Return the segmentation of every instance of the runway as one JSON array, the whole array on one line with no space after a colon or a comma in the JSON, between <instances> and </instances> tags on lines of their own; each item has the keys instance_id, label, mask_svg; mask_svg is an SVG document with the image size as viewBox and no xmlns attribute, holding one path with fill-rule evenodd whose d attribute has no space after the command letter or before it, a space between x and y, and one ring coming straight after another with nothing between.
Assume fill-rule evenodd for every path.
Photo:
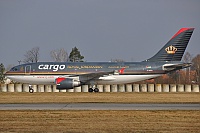
<instances>
[{"instance_id":1,"label":"runway","mask_svg":"<svg viewBox=\"0 0 200 133\"><path fill-rule=\"evenodd\" d=\"M132 104L114 103L59 103L51 104L46 103L42 104L0 104L0 110L200 110L200 104L151 104L147 103L143 104Z\"/></svg>"}]
</instances>

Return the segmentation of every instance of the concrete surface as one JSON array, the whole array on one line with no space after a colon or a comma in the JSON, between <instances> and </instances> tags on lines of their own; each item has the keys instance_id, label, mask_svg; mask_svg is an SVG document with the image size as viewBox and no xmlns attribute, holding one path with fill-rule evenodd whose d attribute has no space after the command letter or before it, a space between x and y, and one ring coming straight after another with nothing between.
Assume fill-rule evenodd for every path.
<instances>
[{"instance_id":1,"label":"concrete surface","mask_svg":"<svg viewBox=\"0 0 200 133\"><path fill-rule=\"evenodd\" d=\"M114 103L68 103L54 104L50 104L46 103L48 104L0 104L0 110L200 110L200 104L147 104L132 104Z\"/></svg>"}]
</instances>

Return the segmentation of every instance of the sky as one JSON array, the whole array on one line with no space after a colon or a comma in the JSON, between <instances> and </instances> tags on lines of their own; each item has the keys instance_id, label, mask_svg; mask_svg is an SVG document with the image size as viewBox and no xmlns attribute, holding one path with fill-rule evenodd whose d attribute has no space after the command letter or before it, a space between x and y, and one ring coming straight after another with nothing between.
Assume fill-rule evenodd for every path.
<instances>
[{"instance_id":1,"label":"sky","mask_svg":"<svg viewBox=\"0 0 200 133\"><path fill-rule=\"evenodd\" d=\"M39 61L53 61L50 55L51 51L63 48L69 53L71 52L72 48L76 46L84 57L84 60L88 62L99 61L109 61L112 59L121 59L125 61L142 61L151 57L160 50L179 29L183 27L193 27L195 28L186 51L195 56L200 53L200 0L0 0L0 63L2 63L6 66L13 65L17 65L19 60L24 60L25 53L35 47L40 47L40 56Z\"/></svg>"}]
</instances>

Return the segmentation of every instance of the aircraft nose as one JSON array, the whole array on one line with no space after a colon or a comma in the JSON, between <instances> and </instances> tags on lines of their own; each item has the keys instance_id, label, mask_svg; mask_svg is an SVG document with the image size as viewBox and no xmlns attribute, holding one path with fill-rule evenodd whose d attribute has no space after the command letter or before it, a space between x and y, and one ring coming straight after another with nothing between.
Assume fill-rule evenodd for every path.
<instances>
[{"instance_id":1,"label":"aircraft nose","mask_svg":"<svg viewBox=\"0 0 200 133\"><path fill-rule=\"evenodd\" d=\"M9 75L10 71L7 71L4 75L7 77L10 75L10 73Z\"/></svg>"},{"instance_id":2,"label":"aircraft nose","mask_svg":"<svg viewBox=\"0 0 200 133\"><path fill-rule=\"evenodd\" d=\"M3 75L5 76L7 80L6 81L7 83L11 83L10 82L13 78L12 73L11 75L10 71L8 71Z\"/></svg>"}]
</instances>

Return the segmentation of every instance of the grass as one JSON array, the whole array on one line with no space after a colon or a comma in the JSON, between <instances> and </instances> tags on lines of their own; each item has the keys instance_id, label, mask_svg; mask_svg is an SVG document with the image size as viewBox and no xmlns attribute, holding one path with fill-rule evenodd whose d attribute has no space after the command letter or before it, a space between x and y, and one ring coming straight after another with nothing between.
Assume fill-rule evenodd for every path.
<instances>
[{"instance_id":1,"label":"grass","mask_svg":"<svg viewBox=\"0 0 200 133\"><path fill-rule=\"evenodd\" d=\"M200 93L32 93L34 94L28 93L0 93L0 103L82 103L80 102L87 103L93 103L91 102L100 103L200 103Z\"/></svg>"},{"instance_id":2,"label":"grass","mask_svg":"<svg viewBox=\"0 0 200 133\"><path fill-rule=\"evenodd\" d=\"M200 132L200 111L47 111L49 110L41 111L20 111L14 110L16 111L0 111L0 132L21 132L19 133L26 132L60 132L93 133L131 132L153 132L151 133L160 132L182 132L186 133L191 132Z\"/></svg>"},{"instance_id":3,"label":"grass","mask_svg":"<svg viewBox=\"0 0 200 133\"><path fill-rule=\"evenodd\" d=\"M134 132L148 132L152 133L159 132L169 133L173 132L177 133L200 132L200 110L192 111L186 110L168 111L170 110L158 111L131 111L125 110L121 111L111 110L97 110L93 111L89 110L0 110L0 132L21 132L19 133L28 132L51 132L90 133ZM34 94L26 93L0 93L0 103L82 103L80 102L89 103L93 102L100 103L200 103L200 93L32 93Z\"/></svg>"}]
</instances>

